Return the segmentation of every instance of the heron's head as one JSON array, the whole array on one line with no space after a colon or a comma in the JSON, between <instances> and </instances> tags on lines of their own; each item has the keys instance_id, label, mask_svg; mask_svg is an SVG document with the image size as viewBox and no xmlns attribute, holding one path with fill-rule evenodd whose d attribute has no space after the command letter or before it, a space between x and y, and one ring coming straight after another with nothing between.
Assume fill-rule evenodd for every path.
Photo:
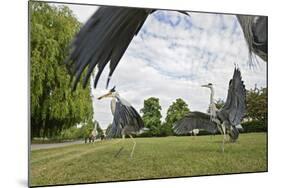
<instances>
[{"instance_id":1,"label":"heron's head","mask_svg":"<svg viewBox=\"0 0 281 188\"><path fill-rule=\"evenodd\" d=\"M109 92L99 97L98 96L98 100L101 100L102 98L115 97L117 93L115 89L115 85Z\"/></svg>"},{"instance_id":2,"label":"heron's head","mask_svg":"<svg viewBox=\"0 0 281 188\"><path fill-rule=\"evenodd\" d=\"M213 88L213 84L211 83L207 83L209 84L203 85L201 86L204 87L212 89Z\"/></svg>"}]
</instances>

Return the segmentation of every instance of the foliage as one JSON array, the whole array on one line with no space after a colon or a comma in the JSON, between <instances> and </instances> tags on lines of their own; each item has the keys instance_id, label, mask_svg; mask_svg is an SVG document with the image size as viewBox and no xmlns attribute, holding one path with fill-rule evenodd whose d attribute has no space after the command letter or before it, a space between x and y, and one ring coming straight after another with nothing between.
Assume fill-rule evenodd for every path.
<instances>
[{"instance_id":1,"label":"foliage","mask_svg":"<svg viewBox=\"0 0 281 188\"><path fill-rule=\"evenodd\" d=\"M80 127L80 131L79 138L88 138L91 134L94 129L94 125L92 121L90 121L88 122L83 124L81 128Z\"/></svg>"},{"instance_id":2,"label":"foliage","mask_svg":"<svg viewBox=\"0 0 281 188\"><path fill-rule=\"evenodd\" d=\"M267 122L266 122L255 120L252 121L244 122L241 124L243 127L243 132L241 133L257 132L267 132Z\"/></svg>"},{"instance_id":3,"label":"foliage","mask_svg":"<svg viewBox=\"0 0 281 188\"><path fill-rule=\"evenodd\" d=\"M162 130L161 132L163 136L171 135L173 134L172 127L175 122L181 119L186 115L187 115L190 110L189 109L187 104L183 99L179 98L177 100L170 105L167 111L167 115L165 119L166 122L162 125Z\"/></svg>"},{"instance_id":4,"label":"foliage","mask_svg":"<svg viewBox=\"0 0 281 188\"><path fill-rule=\"evenodd\" d=\"M70 128L62 130L60 134L57 138L59 140L74 140L81 137L81 128L74 127L70 127Z\"/></svg>"},{"instance_id":5,"label":"foliage","mask_svg":"<svg viewBox=\"0 0 281 188\"><path fill-rule=\"evenodd\" d=\"M146 134L153 136L157 136L160 135L161 123L161 107L159 101L159 99L154 97L147 98L149 99L144 100L144 106L141 110L141 113L143 113L142 119L143 119L145 127L149 129Z\"/></svg>"},{"instance_id":6,"label":"foliage","mask_svg":"<svg viewBox=\"0 0 281 188\"><path fill-rule=\"evenodd\" d=\"M85 122L92 118L93 112L92 103L90 95L90 89L89 84L85 90L80 85L75 92L71 92L70 83L70 77L67 71L65 64L63 63L68 51L67 48L74 35L79 29L81 24L80 24L72 13L70 9L64 6L57 7L41 2L31 2L30 5L31 21L31 25L30 29L31 33L30 42L30 64L31 70L30 74L31 94L31 136L44 137L52 137L59 134L62 130L72 127L79 123Z\"/></svg>"},{"instance_id":7,"label":"foliage","mask_svg":"<svg viewBox=\"0 0 281 188\"><path fill-rule=\"evenodd\" d=\"M261 89L256 88L255 89L251 89L247 91L246 102L247 100L247 111L246 118L248 118L252 120L260 121L266 123L267 121L267 110L268 112L267 105L267 88L259 88Z\"/></svg>"},{"instance_id":8,"label":"foliage","mask_svg":"<svg viewBox=\"0 0 281 188\"><path fill-rule=\"evenodd\" d=\"M97 137L102 137L100 136L104 135L104 133L99 124L98 121L95 121L94 124L95 127L97 132Z\"/></svg>"},{"instance_id":9,"label":"foliage","mask_svg":"<svg viewBox=\"0 0 281 188\"><path fill-rule=\"evenodd\" d=\"M89 120L88 122L81 124L83 125L79 128L78 128L75 126L68 128L62 130L60 134L56 137L59 140L69 140L82 139L88 137L92 132L94 128L93 123L93 122Z\"/></svg>"}]
</instances>

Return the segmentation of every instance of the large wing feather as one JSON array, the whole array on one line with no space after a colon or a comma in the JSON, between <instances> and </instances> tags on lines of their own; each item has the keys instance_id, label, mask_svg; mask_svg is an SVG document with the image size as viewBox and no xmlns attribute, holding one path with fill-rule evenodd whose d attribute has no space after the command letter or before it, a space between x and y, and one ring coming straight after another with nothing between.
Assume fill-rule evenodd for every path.
<instances>
[{"instance_id":1,"label":"large wing feather","mask_svg":"<svg viewBox=\"0 0 281 188\"><path fill-rule=\"evenodd\" d=\"M153 10L147 9L120 7L102 7L97 10L81 29L70 46L71 50L70 54L66 61L71 73L75 76L75 80L73 84L73 89L75 89L83 71L88 67L87 72L83 80L83 87L85 87L93 69L97 66L98 71L95 77L94 84L96 88L100 75L107 64L110 60L110 70L107 83L108 84L109 80L120 60L134 36L140 29L147 17Z\"/></svg>"},{"instance_id":2,"label":"large wing feather","mask_svg":"<svg viewBox=\"0 0 281 188\"><path fill-rule=\"evenodd\" d=\"M216 123L212 122L210 118L210 115L200 112L194 111L196 112L191 112L187 114L184 118L178 121L174 124L173 129L176 134L187 134L191 131L195 129L203 130L207 131L211 133L215 133L219 131L218 130Z\"/></svg>"},{"instance_id":3,"label":"large wing feather","mask_svg":"<svg viewBox=\"0 0 281 188\"><path fill-rule=\"evenodd\" d=\"M233 76L229 83L229 86L227 98L225 103L221 110L218 113L219 118L224 121L227 120L230 124L234 126L240 124L243 117L244 117L246 110L246 91L244 83L243 83L240 70L237 68L235 68Z\"/></svg>"},{"instance_id":4,"label":"large wing feather","mask_svg":"<svg viewBox=\"0 0 281 188\"><path fill-rule=\"evenodd\" d=\"M136 132L135 133L139 132L143 127L144 129L144 124L141 117L140 116L136 110L131 106L123 104L118 100L116 103L116 109L115 107L114 117L112 125L111 134L110 136L113 137L120 136L124 127L128 126L127 129L129 129L131 133L132 132Z\"/></svg>"},{"instance_id":5,"label":"large wing feather","mask_svg":"<svg viewBox=\"0 0 281 188\"><path fill-rule=\"evenodd\" d=\"M253 52L265 61L267 62L268 50L268 18L265 16L255 16L237 15L237 17L243 31L244 36L248 46L250 54L251 53Z\"/></svg>"}]
</instances>

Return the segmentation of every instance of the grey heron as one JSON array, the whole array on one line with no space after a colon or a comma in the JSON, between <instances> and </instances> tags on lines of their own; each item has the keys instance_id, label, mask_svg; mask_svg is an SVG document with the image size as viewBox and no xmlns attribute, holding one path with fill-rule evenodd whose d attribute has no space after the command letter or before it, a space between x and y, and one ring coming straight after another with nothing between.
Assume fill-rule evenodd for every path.
<instances>
[{"instance_id":1,"label":"grey heron","mask_svg":"<svg viewBox=\"0 0 281 188\"><path fill-rule=\"evenodd\" d=\"M110 133L110 137L122 136L122 140L124 140L126 135L128 135L132 140L134 144L130 155L132 158L136 144L136 143L132 135L133 134L137 134L140 130L144 128L144 124L139 114L132 105L130 105L127 101L120 97L119 93L115 90L115 85L108 93L98 98L99 100L103 98L110 97L112 98L111 103L111 111L113 116L114 116ZM120 153L123 148L122 146L119 151L116 155L116 156Z\"/></svg>"},{"instance_id":2,"label":"grey heron","mask_svg":"<svg viewBox=\"0 0 281 188\"><path fill-rule=\"evenodd\" d=\"M210 101L210 107L209 105L210 112L209 114L196 111L188 113L184 118L174 123L173 129L176 134L186 134L195 129L199 129L205 130L211 133L216 133L218 130L223 135L222 148L224 152L224 144L226 137L226 133L228 133L232 141L237 141L239 134L239 130L241 121L246 111L246 91L245 86L242 80L241 73L239 69L235 67L234 73L232 78L229 83L228 95L226 101L224 105L221 109L217 110L214 100L214 91L213 84L201 85L211 90Z\"/></svg>"},{"instance_id":3,"label":"grey heron","mask_svg":"<svg viewBox=\"0 0 281 188\"><path fill-rule=\"evenodd\" d=\"M106 65L109 63L109 73L106 86L107 87L113 73L124 53L135 35L137 35L142 26L149 15L156 11L156 9L138 8L102 6L98 9L83 26L70 45L70 54L65 61L72 76L75 77L72 87L74 91L84 70L87 68L87 71L83 80L83 86L85 87L93 69L97 66L98 70L94 82L94 88L96 88L99 79ZM267 61L267 17L261 16L246 16L238 15L237 17L244 33L245 38L249 48L249 53L254 52L263 59ZM187 15L189 14L183 11L177 11Z\"/></svg>"},{"instance_id":4,"label":"grey heron","mask_svg":"<svg viewBox=\"0 0 281 188\"><path fill-rule=\"evenodd\" d=\"M110 61L110 69L107 82L107 86L114 71L134 36L137 35L142 26L149 15L156 11L156 9L136 8L103 6L98 9L91 17L81 29L74 39L70 46L71 52L69 56L66 60L66 63L68 63L70 72L76 76L75 80L73 84L74 91L83 71L88 66L88 70L83 80L83 87L85 87L93 69L98 66L98 71L94 81L94 87L96 87L100 76L108 62ZM188 16L188 13L181 11L176 11Z\"/></svg>"}]
</instances>

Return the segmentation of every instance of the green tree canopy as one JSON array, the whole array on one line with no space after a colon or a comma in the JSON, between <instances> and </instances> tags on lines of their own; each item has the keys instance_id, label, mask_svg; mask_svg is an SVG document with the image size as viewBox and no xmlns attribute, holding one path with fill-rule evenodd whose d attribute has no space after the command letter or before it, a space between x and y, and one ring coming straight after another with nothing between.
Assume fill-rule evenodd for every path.
<instances>
[{"instance_id":1,"label":"green tree canopy","mask_svg":"<svg viewBox=\"0 0 281 188\"><path fill-rule=\"evenodd\" d=\"M91 120L86 123L83 123L82 127L80 129L80 133L79 137L82 138L84 138L89 137L94 129L94 124Z\"/></svg>"},{"instance_id":2,"label":"green tree canopy","mask_svg":"<svg viewBox=\"0 0 281 188\"><path fill-rule=\"evenodd\" d=\"M177 100L170 105L167 111L167 115L165 119L167 123L171 123L172 124L177 121L181 119L190 111L187 104L183 99L179 98Z\"/></svg>"},{"instance_id":3,"label":"green tree canopy","mask_svg":"<svg viewBox=\"0 0 281 188\"><path fill-rule=\"evenodd\" d=\"M172 135L173 131L172 132L172 127L173 123L174 123L179 120L183 118L190 110L189 111L188 105L183 99L179 98L177 100L170 105L167 111L167 114L165 120L166 121L164 125L163 123L163 130L165 135Z\"/></svg>"},{"instance_id":4,"label":"green tree canopy","mask_svg":"<svg viewBox=\"0 0 281 188\"><path fill-rule=\"evenodd\" d=\"M267 121L267 110L268 112L267 103L267 88L259 88L261 89L256 88L254 89L247 90L246 102L247 108L247 112L246 117L251 119L254 120L265 122Z\"/></svg>"},{"instance_id":5,"label":"green tree canopy","mask_svg":"<svg viewBox=\"0 0 281 188\"><path fill-rule=\"evenodd\" d=\"M46 136L50 137L59 134L62 129L70 127L82 122L92 119L93 111L89 84L85 90L80 85L75 92L71 92L70 83L70 78L65 65L63 62L66 57L69 45L74 35L79 29L81 25L77 20L69 8L62 6L52 6L43 2L31 2L30 5L31 21L30 26L30 58L31 76L30 80L31 88L31 137L37 136L36 137Z\"/></svg>"},{"instance_id":6,"label":"green tree canopy","mask_svg":"<svg viewBox=\"0 0 281 188\"><path fill-rule=\"evenodd\" d=\"M156 136L160 134L161 122L161 107L159 101L159 99L154 97L151 97L145 100L144 101L144 106L141 110L141 113L143 113L142 119L143 119L145 127L147 127L148 128L150 133L154 136Z\"/></svg>"}]
</instances>

